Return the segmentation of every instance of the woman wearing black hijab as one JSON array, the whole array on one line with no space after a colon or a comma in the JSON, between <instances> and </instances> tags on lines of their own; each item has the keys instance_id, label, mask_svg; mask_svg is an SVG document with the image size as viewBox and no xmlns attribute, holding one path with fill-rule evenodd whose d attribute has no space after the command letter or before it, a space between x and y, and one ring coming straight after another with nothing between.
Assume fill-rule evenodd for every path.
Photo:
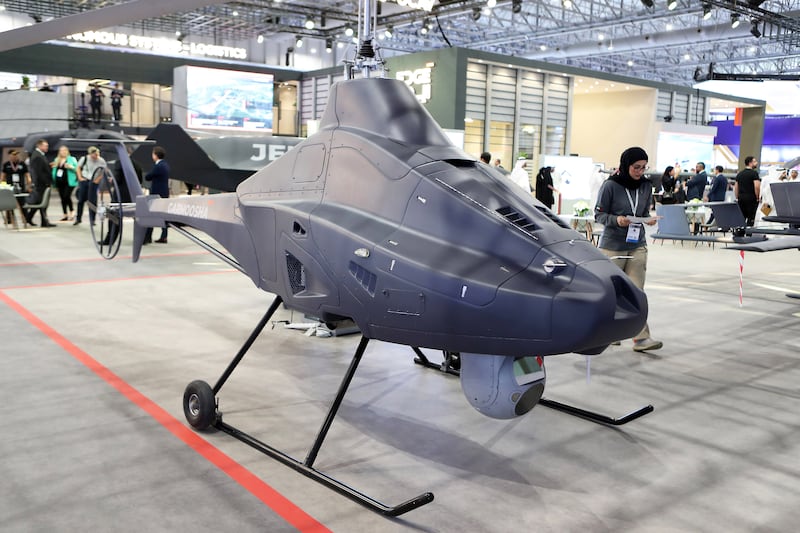
<instances>
[{"instance_id":1,"label":"woman wearing black hijab","mask_svg":"<svg viewBox=\"0 0 800 533\"><path fill-rule=\"evenodd\" d=\"M535 188L535 195L537 199L551 210L554 203L554 193L555 189L553 184L552 171L552 167L547 166L541 168L537 174Z\"/></svg>"},{"instance_id":2,"label":"woman wearing black hijab","mask_svg":"<svg viewBox=\"0 0 800 533\"><path fill-rule=\"evenodd\" d=\"M605 226L599 244L600 250L625 272L636 286L643 290L646 276L647 250L644 226L642 222L632 222L629 217L649 218L652 199L652 183L643 176L647 169L648 155L642 148L632 147L622 152L618 170L604 182L600 189L595 210L595 220ZM662 342L654 340L650 337L649 327L646 323L643 330L633 338L634 343L633 350L640 352L659 349L663 346ZM653 218L648 220L644 224L653 225L657 221Z\"/></svg>"}]
</instances>

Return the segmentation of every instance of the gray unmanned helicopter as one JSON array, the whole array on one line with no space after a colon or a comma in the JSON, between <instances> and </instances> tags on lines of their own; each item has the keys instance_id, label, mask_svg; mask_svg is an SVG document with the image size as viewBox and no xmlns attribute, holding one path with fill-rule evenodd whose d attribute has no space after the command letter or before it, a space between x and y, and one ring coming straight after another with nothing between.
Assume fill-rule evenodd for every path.
<instances>
[{"instance_id":1,"label":"gray unmanned helicopter","mask_svg":"<svg viewBox=\"0 0 800 533\"><path fill-rule=\"evenodd\" d=\"M111 194L95 207L107 226L101 226L101 252L111 258L120 247L123 215L134 216L133 260L138 261L147 228L169 225L248 276L256 287L275 295L272 305L213 387L202 380L190 383L184 393L184 412L189 423L198 430L215 427L379 513L396 516L434 500L429 492L396 506L387 506L315 469L313 463L370 339L460 354L461 385L468 401L480 412L495 418L512 418L529 412L541 399L545 382L543 356L573 352L596 355L616 340L631 337L641 329L647 317L647 298L616 266L587 241L501 173L478 162L454 146L402 81L369 76L382 61L365 36L356 58L348 64L349 79L333 86L319 131L240 184L235 192L199 197L163 198L143 195L122 141L116 144L127 187L135 201L124 205L110 173L101 183ZM305 461L299 461L223 422L217 403L220 390L280 304L330 322L351 318L363 336L321 429ZM624 423L653 410L651 405L621 419L612 419L559 404L574 414L613 424ZM204 232L226 249L221 251L197 236L191 228ZM363 36L372 35L367 1Z\"/></svg>"}]
</instances>

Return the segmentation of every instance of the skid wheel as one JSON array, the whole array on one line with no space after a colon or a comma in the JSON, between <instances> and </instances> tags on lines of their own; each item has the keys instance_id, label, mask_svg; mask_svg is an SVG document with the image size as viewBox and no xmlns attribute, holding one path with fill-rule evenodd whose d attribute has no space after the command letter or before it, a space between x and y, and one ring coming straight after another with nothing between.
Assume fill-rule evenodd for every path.
<instances>
[{"instance_id":1,"label":"skid wheel","mask_svg":"<svg viewBox=\"0 0 800 533\"><path fill-rule=\"evenodd\" d=\"M92 176L90 188L97 192L93 196L90 192L90 197L87 202L90 212L94 217L95 224L90 224L91 233L94 244L100 255L106 259L113 259L119 251L122 239L122 202L121 193L116 180L110 170L105 167L101 167L96 169Z\"/></svg>"},{"instance_id":2,"label":"skid wheel","mask_svg":"<svg viewBox=\"0 0 800 533\"><path fill-rule=\"evenodd\" d=\"M217 408L215 396L213 391L209 384L204 381L198 380L192 382L186 387L183 398L183 407L185 416L189 424L197 430L203 430L208 428L214 424L217 420Z\"/></svg>"}]
</instances>

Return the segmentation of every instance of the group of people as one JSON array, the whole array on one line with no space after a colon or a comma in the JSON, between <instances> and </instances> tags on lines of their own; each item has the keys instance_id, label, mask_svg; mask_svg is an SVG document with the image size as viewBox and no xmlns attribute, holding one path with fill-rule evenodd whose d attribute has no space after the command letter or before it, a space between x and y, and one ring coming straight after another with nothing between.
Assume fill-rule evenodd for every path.
<instances>
[{"instance_id":1,"label":"group of people","mask_svg":"<svg viewBox=\"0 0 800 533\"><path fill-rule=\"evenodd\" d=\"M100 123L102 116L102 110L105 94L96 82L90 86L89 94L92 119L95 123ZM124 94L123 90L120 88L119 83L115 83L113 88L110 94L110 98L112 110L112 117L114 122L119 122L121 119L121 111L122 101Z\"/></svg>"},{"instance_id":2,"label":"group of people","mask_svg":"<svg viewBox=\"0 0 800 533\"><path fill-rule=\"evenodd\" d=\"M663 204L685 203L694 200L709 202L720 202L725 201L727 192L732 189L737 202L748 226L752 226L755 222L758 206L761 200L761 178L758 170L759 162L755 156L747 156L744 160L744 168L735 176L732 185L724 174L724 167L717 165L714 169L714 176L707 176L704 162L698 162L695 166L695 174L685 180L681 178L681 169L679 165L666 167L661 177L660 200ZM793 170L791 174L781 179L796 179L797 170ZM659 189L658 184L654 186Z\"/></svg>"},{"instance_id":3,"label":"group of people","mask_svg":"<svg viewBox=\"0 0 800 533\"><path fill-rule=\"evenodd\" d=\"M110 169L96 146L89 147L86 155L78 159L71 155L69 148L64 145L60 146L56 156L51 162L46 161L50 143L45 139L38 139L27 163L22 158L19 150L10 151L8 160L2 164L1 181L14 188L20 206L46 204L41 207L24 209L23 214L29 226L35 226L34 217L39 211L41 227L56 227L49 221L47 212L48 202L44 202L47 190L54 186L59 194L63 216L61 222L72 221L73 225L81 224L86 202L97 203L97 184L100 180L97 169L108 169L113 171L120 187L127 191L120 161L116 162L115 168ZM140 167L133 161L140 183L143 179L150 182L150 193L165 198L169 197L170 168L165 159L167 153L161 146L154 146L151 153L155 165L146 175L142 176ZM167 243L167 228L163 227L157 243ZM152 243L152 228L148 228L144 244ZM95 213L89 210L89 221L93 225ZM122 201L131 201L129 193ZM73 191L77 201L73 203ZM27 196L20 196L27 192Z\"/></svg>"},{"instance_id":4,"label":"group of people","mask_svg":"<svg viewBox=\"0 0 800 533\"><path fill-rule=\"evenodd\" d=\"M502 173L506 175L516 184L529 193L534 193L536 198L550 209L551 209L555 201L554 193L559 193L555 187L552 176L553 167L546 166L540 168L536 176L535 182L535 186L532 190L530 176L527 170L527 160L524 158L520 158L515 165L514 169L510 173L502 167L500 159L495 159L493 166ZM482 152L479 160L489 166L492 158L490 152Z\"/></svg>"}]
</instances>

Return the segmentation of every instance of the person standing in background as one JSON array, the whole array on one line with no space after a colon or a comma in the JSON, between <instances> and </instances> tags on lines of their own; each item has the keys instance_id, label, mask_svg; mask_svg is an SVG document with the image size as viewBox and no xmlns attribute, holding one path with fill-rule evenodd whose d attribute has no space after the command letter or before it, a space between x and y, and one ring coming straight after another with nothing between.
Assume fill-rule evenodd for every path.
<instances>
[{"instance_id":1,"label":"person standing in background","mask_svg":"<svg viewBox=\"0 0 800 533\"><path fill-rule=\"evenodd\" d=\"M93 121L96 123L100 122L102 114L102 107L103 99L105 95L96 83L92 85L90 91L90 103Z\"/></svg>"},{"instance_id":2,"label":"person standing in background","mask_svg":"<svg viewBox=\"0 0 800 533\"><path fill-rule=\"evenodd\" d=\"M119 123L121 119L121 107L122 99L124 95L123 91L119 88L119 83L115 83L113 89L110 94L111 104L114 123L115 122Z\"/></svg>"},{"instance_id":3,"label":"person standing in background","mask_svg":"<svg viewBox=\"0 0 800 533\"><path fill-rule=\"evenodd\" d=\"M52 186L51 168L46 159L45 155L49 148L49 144L47 140L43 139L39 139L36 143L34 151L30 154L30 162L29 169L32 181L32 192L33 198L29 198L27 203L37 204L43 200L45 191ZM55 225L50 223L47 217L47 205L39 209L40 213L42 227L55 227ZM31 208L25 215L29 225L34 226L33 220L36 210Z\"/></svg>"},{"instance_id":4,"label":"person standing in background","mask_svg":"<svg viewBox=\"0 0 800 533\"><path fill-rule=\"evenodd\" d=\"M101 156L98 148L94 146L90 146L87 151L87 155L81 158L78 163L78 185L77 198L78 202L76 219L73 225L77 225L81 223L84 206L87 201L91 201L92 204L97 205L97 185L92 180L97 169L108 166L106 162ZM95 212L89 209L90 224L94 224L95 216Z\"/></svg>"},{"instance_id":5,"label":"person standing in background","mask_svg":"<svg viewBox=\"0 0 800 533\"><path fill-rule=\"evenodd\" d=\"M652 203L652 183L643 177L647 169L648 155L641 147L630 147L622 153L618 170L603 183L600 189L595 209L595 220L605 227L599 242L599 250L625 272L625 273L637 287L643 290L646 276L648 251L644 228L643 224L654 225L657 219L650 217L650 207ZM633 339L633 350L639 352L660 349L664 343L651 338L649 327L646 323L644 327ZM642 222L632 221L631 217L648 219Z\"/></svg>"},{"instance_id":6,"label":"person standing in background","mask_svg":"<svg viewBox=\"0 0 800 533\"><path fill-rule=\"evenodd\" d=\"M74 219L74 212L72 198L72 191L78 185L77 172L77 160L71 155L67 146L63 145L59 147L58 154L52 163L50 163L53 182L59 192L62 208L63 215L61 222Z\"/></svg>"},{"instance_id":7,"label":"person standing in background","mask_svg":"<svg viewBox=\"0 0 800 533\"><path fill-rule=\"evenodd\" d=\"M690 201L694 199L702 200L705 188L708 183L708 177L705 168L705 164L702 162L698 162L695 168L696 174L687 182L686 189L687 200Z\"/></svg>"},{"instance_id":8,"label":"person standing in background","mask_svg":"<svg viewBox=\"0 0 800 533\"><path fill-rule=\"evenodd\" d=\"M509 175L510 179L529 194L532 193L530 181L530 177L526 169L527 163L524 158L520 158L515 165L515 167Z\"/></svg>"},{"instance_id":9,"label":"person standing in background","mask_svg":"<svg viewBox=\"0 0 800 533\"><path fill-rule=\"evenodd\" d=\"M535 197L551 210L554 203L554 193L558 192L553 183L552 173L553 167L546 166L541 168L537 173L535 185Z\"/></svg>"},{"instance_id":10,"label":"person standing in background","mask_svg":"<svg viewBox=\"0 0 800 533\"><path fill-rule=\"evenodd\" d=\"M150 195L158 195L164 198L169 198L169 181L170 169L168 164L165 159L166 155L166 151L161 146L155 146L152 150L152 156L154 163L153 168L144 177L144 179L151 182L150 191ZM160 238L154 242L167 244L167 229L166 225L162 227ZM152 242L152 234L153 228L147 228L145 236L144 244L148 244Z\"/></svg>"},{"instance_id":11,"label":"person standing in background","mask_svg":"<svg viewBox=\"0 0 800 533\"><path fill-rule=\"evenodd\" d=\"M707 201L712 202L724 202L726 193L728 188L728 179L723 175L724 168L718 164L714 170L715 175L712 179L710 189L707 197Z\"/></svg>"},{"instance_id":12,"label":"person standing in background","mask_svg":"<svg viewBox=\"0 0 800 533\"><path fill-rule=\"evenodd\" d=\"M752 226L754 223L757 209L760 198L760 190L761 182L759 173L757 170L759 162L754 156L747 156L744 161L746 167L738 173L736 177L736 182L734 186L734 193L743 215L745 217L747 226Z\"/></svg>"}]
</instances>

